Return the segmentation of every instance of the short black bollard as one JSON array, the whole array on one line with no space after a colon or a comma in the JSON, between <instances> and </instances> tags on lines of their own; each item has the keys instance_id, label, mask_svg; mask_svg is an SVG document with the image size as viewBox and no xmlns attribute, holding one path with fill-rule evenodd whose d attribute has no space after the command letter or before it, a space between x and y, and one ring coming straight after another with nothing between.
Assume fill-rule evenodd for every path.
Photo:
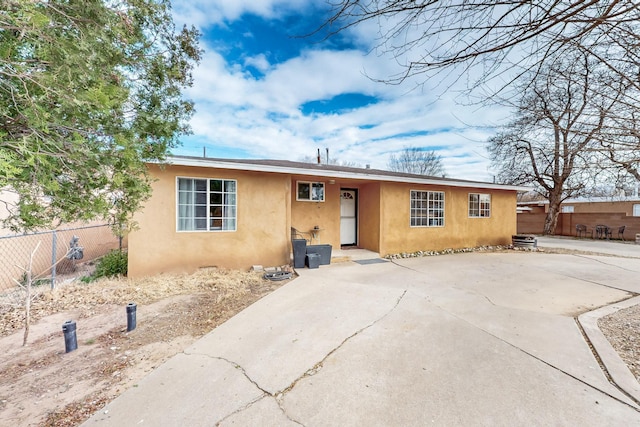
<instances>
[{"instance_id":1,"label":"short black bollard","mask_svg":"<svg viewBox=\"0 0 640 427\"><path fill-rule=\"evenodd\" d=\"M75 321L69 320L63 324L62 329L64 334L65 344L65 352L68 353L77 349L76 323Z\"/></svg>"},{"instance_id":2,"label":"short black bollard","mask_svg":"<svg viewBox=\"0 0 640 427\"><path fill-rule=\"evenodd\" d=\"M126 308L127 316L127 332L129 332L135 329L136 327L136 313L137 305L134 303L129 303Z\"/></svg>"}]
</instances>

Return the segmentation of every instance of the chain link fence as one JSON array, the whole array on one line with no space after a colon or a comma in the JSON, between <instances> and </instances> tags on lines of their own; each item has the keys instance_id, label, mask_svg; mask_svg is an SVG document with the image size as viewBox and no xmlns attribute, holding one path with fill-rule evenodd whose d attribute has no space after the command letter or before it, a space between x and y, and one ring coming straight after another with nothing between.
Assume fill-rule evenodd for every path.
<instances>
[{"instance_id":1,"label":"chain link fence","mask_svg":"<svg viewBox=\"0 0 640 427\"><path fill-rule=\"evenodd\" d=\"M122 247L122 241L112 231L110 225L93 225L20 235L15 235L0 237L0 294L11 290L17 287L16 281L23 284L26 277L25 272L29 265L33 253L33 257L31 270L33 280L39 284L48 283L53 288L61 281L76 273L89 262L106 254L112 250Z\"/></svg>"}]
</instances>

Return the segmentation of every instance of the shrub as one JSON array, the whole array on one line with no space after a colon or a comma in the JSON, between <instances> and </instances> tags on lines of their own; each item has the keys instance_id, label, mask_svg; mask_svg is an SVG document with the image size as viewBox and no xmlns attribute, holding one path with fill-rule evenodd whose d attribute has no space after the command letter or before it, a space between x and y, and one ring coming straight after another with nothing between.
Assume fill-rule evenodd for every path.
<instances>
[{"instance_id":1,"label":"shrub","mask_svg":"<svg viewBox=\"0 0 640 427\"><path fill-rule=\"evenodd\" d=\"M82 279L87 282L103 277L126 276L128 269L128 259L126 251L113 250L98 261L95 272L91 276Z\"/></svg>"}]
</instances>

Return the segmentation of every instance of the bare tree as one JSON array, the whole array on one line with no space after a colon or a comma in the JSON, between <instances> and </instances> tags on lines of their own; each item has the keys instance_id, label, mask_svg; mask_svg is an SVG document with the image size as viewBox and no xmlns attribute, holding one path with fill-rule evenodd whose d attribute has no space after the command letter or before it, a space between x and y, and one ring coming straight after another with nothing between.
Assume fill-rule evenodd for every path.
<instances>
[{"instance_id":1,"label":"bare tree","mask_svg":"<svg viewBox=\"0 0 640 427\"><path fill-rule=\"evenodd\" d=\"M637 79L640 53L637 47L640 43L640 3L631 0L619 1L571 0L527 2L519 0L491 1L476 0L458 1L424 0L332 0L332 15L318 31L332 35L370 21L378 25L377 51L392 54L405 71L384 81L395 83L412 76L423 76L425 80L435 73L448 70L453 66L463 65L459 75L473 68L480 71L480 80L485 81L507 70L516 72L516 76L510 75L506 82L520 74L538 70L558 51L568 49L581 52L592 60L597 61L636 86L640 84ZM635 73L628 74L629 65L635 68ZM470 81L471 85L479 82Z\"/></svg>"},{"instance_id":2,"label":"bare tree","mask_svg":"<svg viewBox=\"0 0 640 427\"><path fill-rule=\"evenodd\" d=\"M603 155L610 163L614 169L622 171L633 180L633 186L637 187L640 182L640 126L638 123L638 117L640 113L636 104L637 101L631 100L632 105L626 104L622 104L619 109L624 114L618 114L611 120L604 136L601 141L600 151Z\"/></svg>"},{"instance_id":3,"label":"bare tree","mask_svg":"<svg viewBox=\"0 0 640 427\"><path fill-rule=\"evenodd\" d=\"M522 97L517 107L514 120L505 126L503 130L490 140L489 150L500 181L505 183L522 184L534 183L537 190L549 200L549 208L543 229L544 234L553 234L556 227L560 204L567 198L582 195L587 190L588 184L599 171L593 166L603 161L599 147L607 123L615 112L625 92L619 80L611 78L609 73L585 55L569 56L559 55L536 75L530 85L524 87Z\"/></svg>"},{"instance_id":4,"label":"bare tree","mask_svg":"<svg viewBox=\"0 0 640 427\"><path fill-rule=\"evenodd\" d=\"M401 153L397 155L391 154L387 165L390 171L409 173L419 175L436 176L446 176L441 156L432 150L427 150L417 147L405 147Z\"/></svg>"}]
</instances>

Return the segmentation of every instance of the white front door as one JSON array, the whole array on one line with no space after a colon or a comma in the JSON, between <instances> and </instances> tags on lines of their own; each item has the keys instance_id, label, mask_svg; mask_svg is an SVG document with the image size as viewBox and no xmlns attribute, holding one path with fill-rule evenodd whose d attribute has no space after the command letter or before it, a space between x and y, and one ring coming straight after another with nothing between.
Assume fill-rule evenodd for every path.
<instances>
[{"instance_id":1,"label":"white front door","mask_svg":"<svg viewBox=\"0 0 640 427\"><path fill-rule=\"evenodd\" d=\"M341 239L340 237L341 245L357 245L357 206L356 202L357 194L357 190L349 190L341 189L341 200L340 209L341 213L340 230Z\"/></svg>"}]
</instances>

